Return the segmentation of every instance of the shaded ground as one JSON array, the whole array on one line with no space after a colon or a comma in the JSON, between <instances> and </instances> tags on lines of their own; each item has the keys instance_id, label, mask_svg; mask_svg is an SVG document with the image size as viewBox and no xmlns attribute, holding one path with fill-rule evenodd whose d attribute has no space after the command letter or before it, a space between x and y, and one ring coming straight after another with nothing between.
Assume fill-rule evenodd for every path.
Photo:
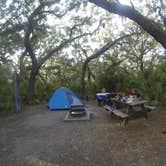
<instances>
[{"instance_id":1,"label":"shaded ground","mask_svg":"<svg viewBox=\"0 0 166 166\"><path fill-rule=\"evenodd\" d=\"M126 128L123 128L117 120L111 118L108 112L99 107L94 103L88 103L87 106L89 110L93 112L93 117L91 121L83 122L63 122L66 112L59 111L55 112L48 111L44 106L27 107L22 113L4 118L0 118L0 166L166 166L166 108L161 108L149 113L149 119L147 121L142 118L130 121Z\"/></svg>"}]
</instances>

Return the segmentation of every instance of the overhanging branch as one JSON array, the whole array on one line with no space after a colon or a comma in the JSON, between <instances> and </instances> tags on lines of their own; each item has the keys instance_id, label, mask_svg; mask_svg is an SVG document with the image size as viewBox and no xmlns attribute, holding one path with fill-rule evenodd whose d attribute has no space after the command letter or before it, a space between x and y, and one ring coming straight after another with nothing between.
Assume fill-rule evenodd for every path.
<instances>
[{"instance_id":1,"label":"overhanging branch","mask_svg":"<svg viewBox=\"0 0 166 166\"><path fill-rule=\"evenodd\" d=\"M112 40L103 46L103 47L96 51L96 52L86 59L86 63L88 64L90 60L91 61L93 59L94 59L100 56L101 55L116 44L120 41L125 38L130 37L139 33L131 33L133 34L128 34L118 38L119 39L117 39L113 41Z\"/></svg>"},{"instance_id":2,"label":"overhanging branch","mask_svg":"<svg viewBox=\"0 0 166 166\"><path fill-rule=\"evenodd\" d=\"M164 48L166 48L166 30L163 29L159 24L152 20L147 18L140 13L136 10L133 8L129 6L120 4L113 1L109 2L106 0L89 0L89 2L93 3L98 6L108 11L109 12L123 16L127 17L135 22L139 25L148 33L152 36L160 43L161 43Z\"/></svg>"},{"instance_id":3,"label":"overhanging branch","mask_svg":"<svg viewBox=\"0 0 166 166\"><path fill-rule=\"evenodd\" d=\"M45 57L44 57L40 60L39 64L40 68L47 60L53 56L54 56L55 53L59 51L63 48L67 46L67 45L75 40L88 35L92 35L92 33L86 33L79 35L75 37L68 39L67 39L60 44L58 44L60 45L56 47L51 50L47 53Z\"/></svg>"}]
</instances>

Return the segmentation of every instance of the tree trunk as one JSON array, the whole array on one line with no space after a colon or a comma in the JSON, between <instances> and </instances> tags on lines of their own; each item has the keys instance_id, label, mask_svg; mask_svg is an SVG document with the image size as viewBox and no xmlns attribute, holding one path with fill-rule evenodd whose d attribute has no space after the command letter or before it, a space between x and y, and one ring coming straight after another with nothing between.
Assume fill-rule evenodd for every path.
<instances>
[{"instance_id":1,"label":"tree trunk","mask_svg":"<svg viewBox=\"0 0 166 166\"><path fill-rule=\"evenodd\" d=\"M20 57L19 62L19 66L20 72L19 81L23 81L24 65L24 59L26 55L26 51L24 51L24 52Z\"/></svg>"},{"instance_id":2,"label":"tree trunk","mask_svg":"<svg viewBox=\"0 0 166 166\"><path fill-rule=\"evenodd\" d=\"M36 78L38 74L39 69L36 67L32 67L31 74L30 72L29 84L27 94L25 100L26 103L32 103L30 102L34 99L35 95L35 90Z\"/></svg>"},{"instance_id":3,"label":"tree trunk","mask_svg":"<svg viewBox=\"0 0 166 166\"><path fill-rule=\"evenodd\" d=\"M81 79L81 98L84 99L85 97L85 85L86 87L85 76L87 67L87 63L88 64L86 60L85 61L82 66Z\"/></svg>"},{"instance_id":4,"label":"tree trunk","mask_svg":"<svg viewBox=\"0 0 166 166\"><path fill-rule=\"evenodd\" d=\"M143 56L141 60L140 58L140 71L143 72L144 71L144 67L143 58Z\"/></svg>"}]
</instances>

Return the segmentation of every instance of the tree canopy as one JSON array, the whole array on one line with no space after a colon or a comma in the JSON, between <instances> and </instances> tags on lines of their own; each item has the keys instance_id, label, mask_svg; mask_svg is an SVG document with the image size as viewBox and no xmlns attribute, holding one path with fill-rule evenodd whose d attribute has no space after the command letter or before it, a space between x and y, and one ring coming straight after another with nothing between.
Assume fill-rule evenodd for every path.
<instances>
[{"instance_id":1,"label":"tree canopy","mask_svg":"<svg viewBox=\"0 0 166 166\"><path fill-rule=\"evenodd\" d=\"M38 103L49 98L54 89L60 86L67 86L73 89L82 97L89 96L93 98L98 91L105 86L109 91L120 90L128 90L132 86L140 87L145 96L155 101L163 103L166 96L162 93L165 89L165 70L166 60L165 55L166 41L165 10L166 6L165 1L150 1L142 0L142 3L138 0L131 2L127 5L115 0L105 0L101 1L97 0L68 0L39 0L19 0L11 1L0 1L0 26L1 30L0 35L0 68L3 73L0 81L2 92L0 100L6 95L6 103L14 95L13 84L13 74L15 69L17 73L17 81L19 86L22 102L34 103ZM154 87L158 89L157 95L151 91ZM4 108L5 104L1 104L0 108ZM9 94L4 90L10 89Z\"/></svg>"},{"instance_id":2,"label":"tree canopy","mask_svg":"<svg viewBox=\"0 0 166 166\"><path fill-rule=\"evenodd\" d=\"M153 20L148 18L149 17L144 16L132 6L133 7L129 6L120 4L118 1L114 2L116 1L98 0L89 0L89 2L91 2L95 4L100 7L101 7L109 12L117 14L121 16L127 17L128 18L132 20L142 27L145 31L154 37L158 42L162 44L165 49L166 47L166 28L165 20L164 23L164 27ZM163 18L165 18L164 20L166 19L166 17Z\"/></svg>"}]
</instances>

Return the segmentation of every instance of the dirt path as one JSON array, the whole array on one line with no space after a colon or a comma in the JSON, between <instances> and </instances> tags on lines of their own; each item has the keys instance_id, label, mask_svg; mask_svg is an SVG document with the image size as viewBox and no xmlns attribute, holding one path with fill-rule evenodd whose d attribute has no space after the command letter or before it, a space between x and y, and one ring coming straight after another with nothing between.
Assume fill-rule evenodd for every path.
<instances>
[{"instance_id":1,"label":"dirt path","mask_svg":"<svg viewBox=\"0 0 166 166\"><path fill-rule=\"evenodd\" d=\"M153 112L149 113L149 119L147 121L142 118L134 120L131 120L126 128L121 127L117 120L111 118L107 112L95 104L89 103L87 106L89 110L93 112L93 117L91 121L83 122L62 122L67 112L59 111L53 112L49 111L43 106L38 106L28 107L21 113L5 118L0 118L0 166L166 166L166 109L164 108L158 109Z\"/></svg>"}]
</instances>

